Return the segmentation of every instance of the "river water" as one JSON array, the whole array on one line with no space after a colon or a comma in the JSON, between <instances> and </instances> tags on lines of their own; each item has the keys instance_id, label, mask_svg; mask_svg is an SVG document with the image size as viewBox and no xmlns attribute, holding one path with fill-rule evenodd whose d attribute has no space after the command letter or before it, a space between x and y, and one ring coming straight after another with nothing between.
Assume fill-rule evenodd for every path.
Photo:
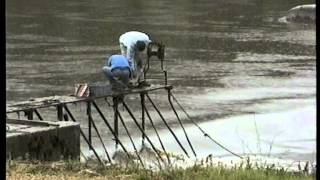
<instances>
[{"instance_id":1,"label":"river water","mask_svg":"<svg viewBox=\"0 0 320 180\"><path fill-rule=\"evenodd\" d=\"M314 24L287 24L277 21L289 9L301 3L297 0L240 0L236 1L226 0L202 0L198 1L188 0L137 1L121 0L94 0L88 1L80 0L58 1L40 0L7 0L6 5L6 91L7 104L36 97L72 94L75 83L107 81L100 70L108 56L119 52L118 37L126 31L135 30L146 32L154 40L163 42L166 46L165 67L168 72L168 83L174 86L173 92L192 117L214 138L237 153L247 153L272 154L299 160L315 159L316 150L316 33ZM203 156L214 154L227 155L227 153L204 137L186 118L184 122L197 152ZM170 114L166 104L165 92L153 94L178 134L181 130ZM162 128L160 134L167 139L166 144L169 150L181 153L174 140L158 119L157 127ZM163 83L159 69L160 65L153 62L149 82L156 84ZM304 1L306 5L315 1ZM134 97L128 100L134 101Z\"/></svg>"}]
</instances>

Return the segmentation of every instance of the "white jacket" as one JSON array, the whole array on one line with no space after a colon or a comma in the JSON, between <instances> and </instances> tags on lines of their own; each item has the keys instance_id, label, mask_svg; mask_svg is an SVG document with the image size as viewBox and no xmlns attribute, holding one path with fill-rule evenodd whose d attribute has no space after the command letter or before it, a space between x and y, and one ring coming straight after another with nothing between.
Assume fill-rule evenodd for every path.
<instances>
[{"instance_id":1,"label":"white jacket","mask_svg":"<svg viewBox=\"0 0 320 180\"><path fill-rule=\"evenodd\" d=\"M126 47L127 48L126 55L127 59L134 64L135 63L134 60L136 54L136 50L135 46L137 41L144 41L146 45L147 46L151 41L148 35L144 33L136 31L131 31L123 34L119 37L119 43Z\"/></svg>"}]
</instances>

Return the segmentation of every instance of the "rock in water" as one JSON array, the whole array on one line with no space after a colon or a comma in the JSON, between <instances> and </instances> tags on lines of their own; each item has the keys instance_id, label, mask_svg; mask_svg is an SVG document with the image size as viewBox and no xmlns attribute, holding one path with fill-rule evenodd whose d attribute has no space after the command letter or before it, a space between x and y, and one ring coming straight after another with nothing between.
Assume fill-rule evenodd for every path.
<instances>
[{"instance_id":1,"label":"rock in water","mask_svg":"<svg viewBox=\"0 0 320 180\"><path fill-rule=\"evenodd\" d=\"M305 23L315 23L316 17L316 5L314 4L310 4L306 5L300 5L293 8L288 11L286 16L283 17L278 20L281 22L286 22Z\"/></svg>"},{"instance_id":2,"label":"rock in water","mask_svg":"<svg viewBox=\"0 0 320 180\"><path fill-rule=\"evenodd\" d=\"M128 157L128 156L125 152L121 150L116 150L112 157L112 158L116 163L122 165L126 165L130 163L131 161L132 163L132 159L130 159L134 157Z\"/></svg>"},{"instance_id":3,"label":"rock in water","mask_svg":"<svg viewBox=\"0 0 320 180\"><path fill-rule=\"evenodd\" d=\"M139 155L143 158L149 161L157 161L158 157L157 159L156 151L155 153L154 150L146 146L142 146L139 152Z\"/></svg>"}]
</instances>

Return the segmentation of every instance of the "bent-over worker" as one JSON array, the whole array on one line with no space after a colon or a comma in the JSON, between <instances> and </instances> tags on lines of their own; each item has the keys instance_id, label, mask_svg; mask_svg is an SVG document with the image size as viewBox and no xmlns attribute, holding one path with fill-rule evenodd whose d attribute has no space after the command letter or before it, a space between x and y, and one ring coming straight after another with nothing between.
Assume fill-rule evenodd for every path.
<instances>
[{"instance_id":1,"label":"bent-over worker","mask_svg":"<svg viewBox=\"0 0 320 180\"><path fill-rule=\"evenodd\" d=\"M122 90L127 88L128 86L129 81L131 72L130 73L130 68L129 63L126 57L122 55L113 55L109 57L106 64L103 68L103 71L109 80L113 90Z\"/></svg>"},{"instance_id":2,"label":"bent-over worker","mask_svg":"<svg viewBox=\"0 0 320 180\"><path fill-rule=\"evenodd\" d=\"M148 86L149 84L145 82L144 75L144 69L145 63L146 61L142 58L141 54L146 48L151 41L148 35L144 33L136 31L131 31L123 34L119 37L120 48L121 50L121 54L127 57L131 70L132 74L131 78L131 82L135 87L135 85L142 86Z\"/></svg>"}]
</instances>

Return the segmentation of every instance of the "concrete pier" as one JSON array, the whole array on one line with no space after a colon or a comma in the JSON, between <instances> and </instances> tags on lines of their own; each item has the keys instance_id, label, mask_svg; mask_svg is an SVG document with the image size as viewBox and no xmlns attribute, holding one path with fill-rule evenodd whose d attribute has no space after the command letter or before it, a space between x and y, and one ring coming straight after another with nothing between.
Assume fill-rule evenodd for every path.
<instances>
[{"instance_id":1,"label":"concrete pier","mask_svg":"<svg viewBox=\"0 0 320 180\"><path fill-rule=\"evenodd\" d=\"M6 135L6 157L8 158L15 159L19 158L26 159L32 159L48 161L54 161L62 159L73 159L78 160L80 156L80 127L79 123L73 122L69 122L61 121L57 122L47 121L20 120L14 119L6 119L6 126L7 130Z\"/></svg>"}]
</instances>

